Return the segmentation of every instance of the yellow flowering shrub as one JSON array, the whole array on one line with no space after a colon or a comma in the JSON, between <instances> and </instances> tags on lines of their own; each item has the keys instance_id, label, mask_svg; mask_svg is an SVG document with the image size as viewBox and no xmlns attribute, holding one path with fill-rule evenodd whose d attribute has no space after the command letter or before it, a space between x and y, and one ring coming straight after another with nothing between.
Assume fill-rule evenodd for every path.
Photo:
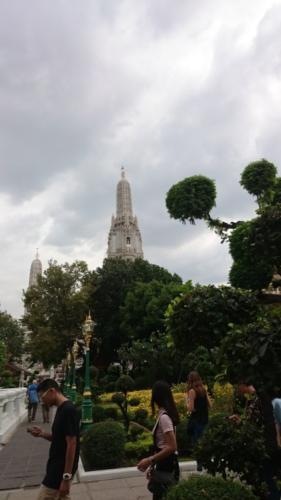
<instances>
[{"instance_id":1,"label":"yellow flowering shrub","mask_svg":"<svg viewBox=\"0 0 281 500\"><path fill-rule=\"evenodd\" d=\"M234 395L234 388L230 383L222 384L215 382L213 389L213 397L212 412L217 413L221 412L229 414L233 413Z\"/></svg>"},{"instance_id":2,"label":"yellow flowering shrub","mask_svg":"<svg viewBox=\"0 0 281 500\"><path fill-rule=\"evenodd\" d=\"M128 393L128 400L137 398L140 402L139 405L133 407L134 412L139 409L143 409L147 410L149 415L151 415L151 408L150 404L151 398L151 389L132 391ZM185 393L179 392L173 392L176 405L180 415L183 418L186 414L186 410ZM111 398L114 393L105 393L100 396L101 403L105 404L107 403L111 403Z\"/></svg>"}]
</instances>

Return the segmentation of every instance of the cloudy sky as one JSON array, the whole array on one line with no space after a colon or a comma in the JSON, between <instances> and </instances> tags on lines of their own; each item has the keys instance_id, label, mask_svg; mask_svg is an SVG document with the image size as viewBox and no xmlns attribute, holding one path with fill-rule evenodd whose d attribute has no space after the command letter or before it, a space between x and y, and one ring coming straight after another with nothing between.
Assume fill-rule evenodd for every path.
<instances>
[{"instance_id":1,"label":"cloudy sky","mask_svg":"<svg viewBox=\"0 0 281 500\"><path fill-rule=\"evenodd\" d=\"M101 265L106 253L110 217L115 210L116 185L120 177L120 166L124 165L132 188L134 211L138 217L143 240L145 258L195 282L206 283L227 283L230 262L227 245L221 245L219 239L207 229L204 223L192 227L170 219L165 207L165 196L170 186L185 177L199 173L217 180L217 205L212 214L228 220L253 217L255 203L239 184L240 172L249 162L264 157L281 166L280 113L281 89L281 0L131 0L24 0L0 0L0 299L1 307L17 317L22 314L21 294L28 282L29 268L38 246L44 268L51 257L62 263L84 258L92 269Z\"/></svg>"}]
</instances>

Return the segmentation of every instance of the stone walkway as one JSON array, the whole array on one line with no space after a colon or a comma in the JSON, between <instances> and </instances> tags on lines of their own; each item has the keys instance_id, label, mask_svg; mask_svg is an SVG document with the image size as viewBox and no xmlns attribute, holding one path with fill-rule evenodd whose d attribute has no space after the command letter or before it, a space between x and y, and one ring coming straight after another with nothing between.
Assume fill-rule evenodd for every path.
<instances>
[{"instance_id":1,"label":"stone walkway","mask_svg":"<svg viewBox=\"0 0 281 500\"><path fill-rule=\"evenodd\" d=\"M44 440L35 438L27 432L27 427L31 425L26 422L20 425L13 435L11 440L4 446L0 452L0 490L30 486L34 486L40 484L44 475L48 453L50 443ZM33 424L38 425L47 430L49 428L48 424L42 424L38 421Z\"/></svg>"},{"instance_id":2,"label":"stone walkway","mask_svg":"<svg viewBox=\"0 0 281 500\"><path fill-rule=\"evenodd\" d=\"M38 493L39 486L44 476L50 442L32 437L27 431L27 427L31 424L23 423L19 427L10 440L3 448L0 452L0 500L36 500ZM151 500L151 496L146 488L146 482L145 477L141 476L132 478L107 480L84 483L77 483L72 485L71 492L71 500ZM35 424L47 430L48 428L47 424L41 424L39 420Z\"/></svg>"},{"instance_id":3,"label":"stone walkway","mask_svg":"<svg viewBox=\"0 0 281 500\"><path fill-rule=\"evenodd\" d=\"M71 490L71 500L152 500L152 496L146 488L146 480L142 477L137 478L118 479L88 483L73 484ZM0 492L0 500L37 500L38 488L27 488L13 491L4 491Z\"/></svg>"}]
</instances>

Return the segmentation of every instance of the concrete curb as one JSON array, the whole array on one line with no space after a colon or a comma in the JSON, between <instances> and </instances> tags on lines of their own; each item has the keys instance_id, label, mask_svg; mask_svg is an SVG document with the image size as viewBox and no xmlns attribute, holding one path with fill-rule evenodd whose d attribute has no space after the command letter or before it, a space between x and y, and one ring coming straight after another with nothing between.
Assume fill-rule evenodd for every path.
<instances>
[{"instance_id":1,"label":"concrete curb","mask_svg":"<svg viewBox=\"0 0 281 500\"><path fill-rule=\"evenodd\" d=\"M143 476L143 473L139 471L136 467L128 467L111 469L90 471L85 471L81 458L80 457L78 467L77 474L79 482L91 482L107 480L130 478ZM197 461L188 461L186 462L180 462L179 464L181 472L197 472Z\"/></svg>"}]
</instances>

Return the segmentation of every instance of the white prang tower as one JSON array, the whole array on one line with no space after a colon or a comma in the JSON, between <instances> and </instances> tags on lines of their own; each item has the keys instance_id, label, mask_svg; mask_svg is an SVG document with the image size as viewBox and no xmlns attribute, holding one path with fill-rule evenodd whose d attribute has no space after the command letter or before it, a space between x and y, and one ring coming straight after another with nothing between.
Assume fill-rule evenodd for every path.
<instances>
[{"instance_id":1,"label":"white prang tower","mask_svg":"<svg viewBox=\"0 0 281 500\"><path fill-rule=\"evenodd\" d=\"M40 259L39 258L38 249L37 249L35 258L32 262L30 270L29 279L29 288L33 286L37 286L38 282L38 276L42 276L42 264Z\"/></svg>"},{"instance_id":2,"label":"white prang tower","mask_svg":"<svg viewBox=\"0 0 281 500\"><path fill-rule=\"evenodd\" d=\"M121 173L121 179L118 183L117 188L117 210L116 217L112 215L111 227L109 232L107 258L122 258L128 260L134 260L137 258L143 258L142 241L141 234L138 225L137 217L133 216L131 192L131 188L129 183L125 177L125 171L122 166Z\"/></svg>"}]
</instances>

